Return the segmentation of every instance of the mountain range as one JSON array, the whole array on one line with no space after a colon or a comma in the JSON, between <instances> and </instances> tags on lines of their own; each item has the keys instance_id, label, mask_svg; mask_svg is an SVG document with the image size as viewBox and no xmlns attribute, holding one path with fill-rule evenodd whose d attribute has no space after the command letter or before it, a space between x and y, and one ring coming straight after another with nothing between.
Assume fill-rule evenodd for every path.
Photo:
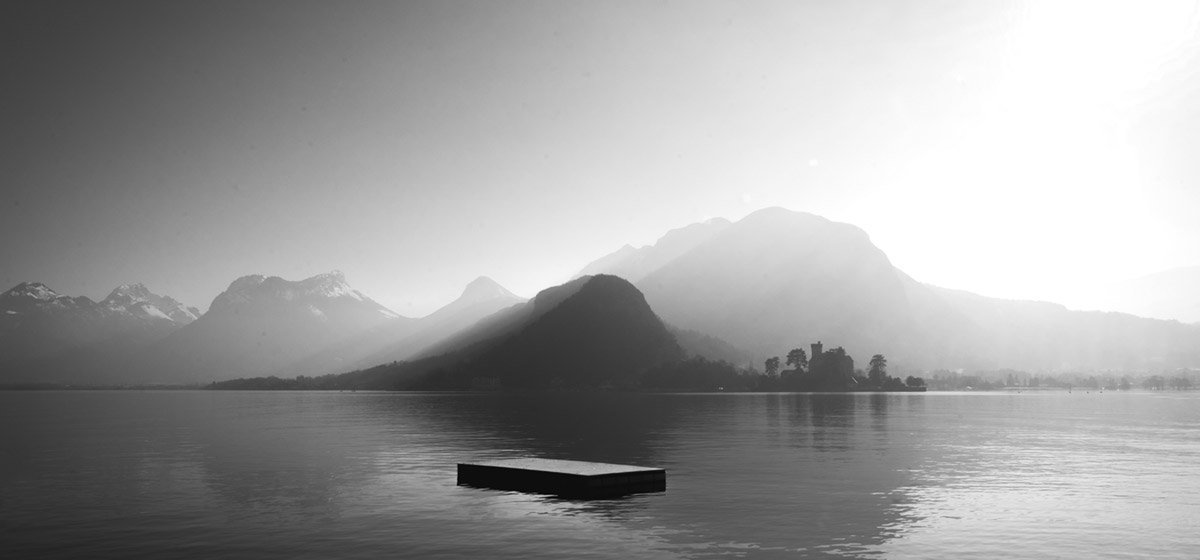
<instances>
[{"instance_id":1,"label":"mountain range","mask_svg":"<svg viewBox=\"0 0 1200 560\"><path fill-rule=\"evenodd\" d=\"M137 353L197 320L200 312L193 307L187 307L172 298L155 294L141 284L122 285L113 290L103 301L96 302L86 297L73 297L61 295L42 283L21 283L0 295L0 373L5 381L44 381L66 371L80 371L92 364L109 363Z\"/></svg>"},{"instance_id":2,"label":"mountain range","mask_svg":"<svg viewBox=\"0 0 1200 560\"><path fill-rule=\"evenodd\" d=\"M861 228L805 213L770 207L735 222L717 219L672 230L651 246L624 247L585 266L574 280L545 290L527 302L484 276L470 283L458 299L423 319L400 316L355 289L336 271L297 281L254 275L239 277L214 299L205 315L136 284L119 287L101 302L61 295L41 284L23 282L0 296L0 382L123 383L200 383L242 377L277 376L286 378L355 371L360 379L414 380L438 370L438 383L461 386L475 379L496 379L513 386L559 383L571 386L631 383L619 372L639 370L689 354L753 365L816 341L843 347L854 356L886 355L894 367L917 371L937 369L1114 370L1141 371L1200 366L1200 326L1113 313L1071 311L1052 303L1000 300L923 284L897 269Z\"/></svg>"},{"instance_id":3,"label":"mountain range","mask_svg":"<svg viewBox=\"0 0 1200 560\"><path fill-rule=\"evenodd\" d=\"M161 370L162 364L171 364L170 372L175 382L197 382L219 378L273 374L303 360L306 356L317 355L365 332L386 325L409 323L414 320L399 315L349 286L341 272L334 271L299 281L253 275L240 277L213 300L208 312L186 328L179 329L152 347L147 357L135 370L145 376L152 376Z\"/></svg>"},{"instance_id":4,"label":"mountain range","mask_svg":"<svg viewBox=\"0 0 1200 560\"><path fill-rule=\"evenodd\" d=\"M401 316L349 286L343 274L336 271L297 281L253 274L238 278L214 299L205 315L138 285L120 287L101 303L59 295L41 284L21 284L0 296L0 383L52 382L90 385L164 383L189 384L238 377L272 375L312 375L357 369L402 359L496 311L525 301L484 276L470 283L459 298L429 316L418 319Z\"/></svg>"}]
</instances>

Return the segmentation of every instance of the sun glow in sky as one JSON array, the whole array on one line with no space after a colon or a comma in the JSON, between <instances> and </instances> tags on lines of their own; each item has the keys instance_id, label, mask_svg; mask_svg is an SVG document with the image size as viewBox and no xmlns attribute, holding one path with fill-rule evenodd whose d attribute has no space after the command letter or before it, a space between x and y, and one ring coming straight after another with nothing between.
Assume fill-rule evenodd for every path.
<instances>
[{"instance_id":1,"label":"sun glow in sky","mask_svg":"<svg viewBox=\"0 0 1200 560\"><path fill-rule=\"evenodd\" d=\"M0 282L43 281L62 293L102 298L115 285L136 281L202 309L238 275L257 273L296 279L339 268L357 288L406 316L421 316L454 298L474 277L486 274L523 296L567 279L587 263L626 244L650 244L668 230L713 217L738 218L767 205L807 211L863 227L898 267L920 281L1000 297L1051 300L1086 309L1090 288L1200 261L1200 35L1196 2L691 2L678 4L637 2L116 2L35 1L0 6L0 63L10 77L0 94L1 183L9 194L0 218Z\"/></svg>"},{"instance_id":2,"label":"sun glow in sky","mask_svg":"<svg viewBox=\"0 0 1200 560\"><path fill-rule=\"evenodd\" d=\"M1175 197L1198 203L1193 184L1153 185L1144 176L1142 153L1131 137L1143 110L1160 96L1171 96L1171 74L1196 63L1197 17L1195 3L1165 2L1142 5L1112 2L1030 3L1012 14L1013 19L983 72L954 77L971 95L965 95L962 110L946 119L950 131L916 153L891 188L896 208L915 198L929 204L942 219L923 212L939 224L927 240L904 240L894 246L876 236L901 267L923 280L1003 297L1045 299L1087 307L1087 301L1073 299L1096 278L1115 279L1156 271L1199 259L1194 229L1171 222L1162 205ZM946 266L946 252L922 252L919 247L939 243L954 256L954 264ZM904 216L894 229L906 229Z\"/></svg>"}]
</instances>

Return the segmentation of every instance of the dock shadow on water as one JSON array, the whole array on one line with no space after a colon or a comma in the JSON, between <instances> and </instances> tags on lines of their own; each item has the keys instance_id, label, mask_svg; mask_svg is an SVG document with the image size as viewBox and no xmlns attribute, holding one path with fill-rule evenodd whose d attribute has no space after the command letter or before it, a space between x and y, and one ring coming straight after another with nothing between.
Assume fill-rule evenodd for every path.
<instances>
[{"instance_id":1,"label":"dock shadow on water","mask_svg":"<svg viewBox=\"0 0 1200 560\"><path fill-rule=\"evenodd\" d=\"M1167 559L1200 545L1184 525L1200 501L1194 470L1200 426L1195 399L1156 399L1154 395L1054 396L906 394L649 394L583 393L528 394L140 392L1 393L0 524L7 549L18 556L114 557L138 556L264 558L301 557L523 558L870 557L1008 557L1061 556L1118 557L1132 546ZM516 457L590 461L666 468L667 491L591 501L457 486L455 464ZM1135 537L1153 532L1154 543Z\"/></svg>"}]
</instances>

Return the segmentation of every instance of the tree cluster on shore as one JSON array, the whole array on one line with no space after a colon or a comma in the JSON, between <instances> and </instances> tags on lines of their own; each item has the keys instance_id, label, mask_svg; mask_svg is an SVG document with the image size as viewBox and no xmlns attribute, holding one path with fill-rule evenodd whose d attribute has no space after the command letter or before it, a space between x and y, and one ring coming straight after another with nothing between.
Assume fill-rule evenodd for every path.
<instances>
[{"instance_id":1,"label":"tree cluster on shore","mask_svg":"<svg viewBox=\"0 0 1200 560\"><path fill-rule=\"evenodd\" d=\"M792 391L900 391L923 390L925 383L922 378L910 376L905 380L887 375L887 359L880 353L871 358L869 371L864 374L863 370L854 368L853 361L841 346L823 351L821 343L812 345L813 356L811 360L803 348L794 348L786 354L784 364L793 368L780 371L780 357L769 357L764 363L766 379L764 385L769 389Z\"/></svg>"}]
</instances>

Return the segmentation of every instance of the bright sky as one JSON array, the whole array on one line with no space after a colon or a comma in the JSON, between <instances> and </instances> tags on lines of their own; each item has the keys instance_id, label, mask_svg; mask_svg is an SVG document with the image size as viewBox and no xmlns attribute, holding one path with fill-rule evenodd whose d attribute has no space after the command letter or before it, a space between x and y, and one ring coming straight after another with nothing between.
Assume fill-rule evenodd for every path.
<instances>
[{"instance_id":1,"label":"bright sky","mask_svg":"<svg viewBox=\"0 0 1200 560\"><path fill-rule=\"evenodd\" d=\"M421 316L452 300L471 279L484 274L525 296L565 280L590 261L626 244L647 245L672 228L717 216L736 219L765 206L784 206L859 225L907 273L924 282L1000 297L1052 300L1083 308L1091 286L1200 262L1200 14L1196 2L586 2L158 2L61 2L34 0L0 3L0 154L4 204L0 214L0 290L22 281L43 281L59 292L99 299L118 284L136 282L204 309L237 276L254 273L297 279L340 268L352 285L404 315Z\"/></svg>"}]
</instances>

